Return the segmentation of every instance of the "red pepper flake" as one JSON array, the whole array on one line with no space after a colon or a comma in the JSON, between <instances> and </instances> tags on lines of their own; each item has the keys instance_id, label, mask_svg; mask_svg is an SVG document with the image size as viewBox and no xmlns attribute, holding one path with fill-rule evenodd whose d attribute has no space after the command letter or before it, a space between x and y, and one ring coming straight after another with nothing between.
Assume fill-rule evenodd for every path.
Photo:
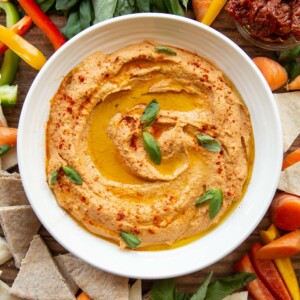
<instances>
[{"instance_id":1,"label":"red pepper flake","mask_svg":"<svg viewBox=\"0 0 300 300\"><path fill-rule=\"evenodd\" d=\"M156 232L154 230L150 228L149 230L148 228L148 232L151 234L154 234Z\"/></svg>"},{"instance_id":2,"label":"red pepper flake","mask_svg":"<svg viewBox=\"0 0 300 300\"><path fill-rule=\"evenodd\" d=\"M116 220L119 221L123 220L125 217L125 215L123 211L119 211L117 214L117 216Z\"/></svg>"},{"instance_id":3,"label":"red pepper flake","mask_svg":"<svg viewBox=\"0 0 300 300\"><path fill-rule=\"evenodd\" d=\"M85 78L81 75L79 75L78 78L81 83L85 81Z\"/></svg>"}]
</instances>

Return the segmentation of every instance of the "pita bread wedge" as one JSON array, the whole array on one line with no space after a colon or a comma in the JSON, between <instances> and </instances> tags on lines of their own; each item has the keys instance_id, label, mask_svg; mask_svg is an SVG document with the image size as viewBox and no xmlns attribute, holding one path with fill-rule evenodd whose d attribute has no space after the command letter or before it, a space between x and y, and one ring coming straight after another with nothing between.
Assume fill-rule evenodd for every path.
<instances>
[{"instance_id":1,"label":"pita bread wedge","mask_svg":"<svg viewBox=\"0 0 300 300\"><path fill-rule=\"evenodd\" d=\"M10 250L15 260L15 264L17 268L19 268L22 260L25 256L28 249L33 236L39 231L40 223L35 214L29 205L20 205L22 206L0 207L0 222L7 242Z\"/></svg>"},{"instance_id":2,"label":"pita bread wedge","mask_svg":"<svg viewBox=\"0 0 300 300\"><path fill-rule=\"evenodd\" d=\"M29 204L25 193L22 184L19 174L15 173L11 174L5 171L0 171L0 207L18 205L22 205Z\"/></svg>"},{"instance_id":3,"label":"pita bread wedge","mask_svg":"<svg viewBox=\"0 0 300 300\"><path fill-rule=\"evenodd\" d=\"M10 290L9 286L4 283L4 282L0 280L0 300L23 300L20 298L10 294Z\"/></svg>"},{"instance_id":4,"label":"pita bread wedge","mask_svg":"<svg viewBox=\"0 0 300 300\"><path fill-rule=\"evenodd\" d=\"M39 235L35 235L31 243L30 247L22 263L21 268L15 280L11 289L11 293L19 297L22 297L26 299L37 300L75 300L74 296L70 290L65 280L61 274L54 261L47 247Z\"/></svg>"},{"instance_id":5,"label":"pita bread wedge","mask_svg":"<svg viewBox=\"0 0 300 300\"><path fill-rule=\"evenodd\" d=\"M223 300L247 300L248 298L248 292L246 291L244 292L240 292L234 293L230 295L225 297Z\"/></svg>"},{"instance_id":6,"label":"pita bread wedge","mask_svg":"<svg viewBox=\"0 0 300 300\"><path fill-rule=\"evenodd\" d=\"M300 133L300 93L298 90L297 92L279 93L274 95L278 108L280 116L282 126L283 134L283 141L284 153L290 147Z\"/></svg>"},{"instance_id":7,"label":"pita bread wedge","mask_svg":"<svg viewBox=\"0 0 300 300\"><path fill-rule=\"evenodd\" d=\"M9 249L7 242L1 237L0 238L0 265L4 264L7 261L12 257L12 255Z\"/></svg>"},{"instance_id":8,"label":"pita bread wedge","mask_svg":"<svg viewBox=\"0 0 300 300\"><path fill-rule=\"evenodd\" d=\"M136 280L134 284L130 287L129 294L129 300L142 300L142 284L141 280Z\"/></svg>"},{"instance_id":9,"label":"pita bread wedge","mask_svg":"<svg viewBox=\"0 0 300 300\"><path fill-rule=\"evenodd\" d=\"M278 189L295 195L300 196L300 162L299 162L295 164L282 171L281 174L279 182Z\"/></svg>"},{"instance_id":10,"label":"pita bread wedge","mask_svg":"<svg viewBox=\"0 0 300 300\"><path fill-rule=\"evenodd\" d=\"M7 153L1 157L2 166L1 167L2 170L8 170L14 167L18 164L17 155L17 151L16 147L12 147Z\"/></svg>"},{"instance_id":11,"label":"pita bread wedge","mask_svg":"<svg viewBox=\"0 0 300 300\"><path fill-rule=\"evenodd\" d=\"M125 278L104 272L89 265L77 258L70 254L61 255L65 266L78 286L94 300L105 300L109 299L128 300L129 294L128 282L128 278Z\"/></svg>"}]
</instances>

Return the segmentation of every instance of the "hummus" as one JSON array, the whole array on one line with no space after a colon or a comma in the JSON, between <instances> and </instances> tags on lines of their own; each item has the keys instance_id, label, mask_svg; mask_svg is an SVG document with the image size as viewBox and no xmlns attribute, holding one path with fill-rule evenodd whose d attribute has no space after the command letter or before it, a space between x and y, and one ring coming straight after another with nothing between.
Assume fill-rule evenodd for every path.
<instances>
[{"instance_id":1,"label":"hummus","mask_svg":"<svg viewBox=\"0 0 300 300\"><path fill-rule=\"evenodd\" d=\"M170 46L177 54L157 50L154 42L146 41L122 49L110 54L96 52L85 59L66 76L52 100L46 134L47 156L47 179L58 203L91 232L118 243L123 247L127 246L119 235L123 232L132 234L141 240L139 247L158 245L171 245L177 241L197 236L218 223L234 203L241 199L246 188L253 158L252 128L247 108L226 76L211 63L196 54ZM153 99L157 100L160 108L153 124L146 129L155 139L161 151L161 164L157 165L151 161L143 143L141 117L147 106ZM195 202L208 191L221 188L223 196L222 208L213 219L209 214L209 200L196 207ZM212 152L200 146L196 137L197 133L208 135L220 143L220 152ZM60 169L67 165L80 174L83 183L75 184ZM55 170L59 170L55 182L50 183Z\"/></svg>"}]
</instances>

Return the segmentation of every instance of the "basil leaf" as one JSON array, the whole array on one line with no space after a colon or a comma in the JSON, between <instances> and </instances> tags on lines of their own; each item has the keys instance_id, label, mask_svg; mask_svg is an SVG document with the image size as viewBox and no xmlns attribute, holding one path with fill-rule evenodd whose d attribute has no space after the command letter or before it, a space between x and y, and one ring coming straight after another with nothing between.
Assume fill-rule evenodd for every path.
<instances>
[{"instance_id":1,"label":"basil leaf","mask_svg":"<svg viewBox=\"0 0 300 300\"><path fill-rule=\"evenodd\" d=\"M197 137L198 142L201 147L211 152L220 152L221 148L221 146L219 142L215 139L207 135L201 134L202 133L197 133L196 137Z\"/></svg>"},{"instance_id":2,"label":"basil leaf","mask_svg":"<svg viewBox=\"0 0 300 300\"><path fill-rule=\"evenodd\" d=\"M43 12L47 12L53 5L55 2L55 0L36 0L36 2L40 7L43 11Z\"/></svg>"},{"instance_id":3,"label":"basil leaf","mask_svg":"<svg viewBox=\"0 0 300 300\"><path fill-rule=\"evenodd\" d=\"M295 59L291 61L283 64L283 66L286 70L288 74L289 80L291 81L297 77L299 74L300 76L300 66Z\"/></svg>"},{"instance_id":4,"label":"basil leaf","mask_svg":"<svg viewBox=\"0 0 300 300\"><path fill-rule=\"evenodd\" d=\"M291 49L279 51L276 53L277 59L280 62L288 62L296 59L300 54L300 45L298 45Z\"/></svg>"},{"instance_id":5,"label":"basil leaf","mask_svg":"<svg viewBox=\"0 0 300 300\"><path fill-rule=\"evenodd\" d=\"M163 52L168 54L176 56L177 54L174 50L168 47L162 46L156 46L154 49L159 52Z\"/></svg>"},{"instance_id":6,"label":"basil leaf","mask_svg":"<svg viewBox=\"0 0 300 300\"><path fill-rule=\"evenodd\" d=\"M176 284L174 280L172 279L165 279L163 280L158 280L154 281L151 291L151 300L176 300Z\"/></svg>"},{"instance_id":7,"label":"basil leaf","mask_svg":"<svg viewBox=\"0 0 300 300\"><path fill-rule=\"evenodd\" d=\"M166 0L164 1L169 13L172 14L183 16L184 16L184 12L178 0Z\"/></svg>"},{"instance_id":8,"label":"basil leaf","mask_svg":"<svg viewBox=\"0 0 300 300\"><path fill-rule=\"evenodd\" d=\"M135 8L134 4L135 4L133 0L118 0L117 3L114 14L114 17L130 14L134 12Z\"/></svg>"},{"instance_id":9,"label":"basil leaf","mask_svg":"<svg viewBox=\"0 0 300 300\"><path fill-rule=\"evenodd\" d=\"M136 0L136 5L139 12L150 12L150 0Z\"/></svg>"},{"instance_id":10,"label":"basil leaf","mask_svg":"<svg viewBox=\"0 0 300 300\"><path fill-rule=\"evenodd\" d=\"M70 9L74 7L78 2L79 4L79 0L56 0L56 7L55 5L56 10L61 10L65 11Z\"/></svg>"},{"instance_id":11,"label":"basil leaf","mask_svg":"<svg viewBox=\"0 0 300 300\"><path fill-rule=\"evenodd\" d=\"M200 205L202 203L212 199L214 196L215 190L211 189L212 190L209 190L197 200L195 204L196 206L196 207Z\"/></svg>"},{"instance_id":12,"label":"basil leaf","mask_svg":"<svg viewBox=\"0 0 300 300\"><path fill-rule=\"evenodd\" d=\"M58 176L58 172L60 168L59 166L58 168L57 168L52 172L50 180L50 185L54 185L56 183Z\"/></svg>"},{"instance_id":13,"label":"basil leaf","mask_svg":"<svg viewBox=\"0 0 300 300\"><path fill-rule=\"evenodd\" d=\"M144 111L141 117L141 121L143 124L143 130L144 130L150 126L155 120L157 116L159 109L159 105L156 99L153 99L148 105Z\"/></svg>"},{"instance_id":14,"label":"basil leaf","mask_svg":"<svg viewBox=\"0 0 300 300\"><path fill-rule=\"evenodd\" d=\"M122 239L128 246L128 247L132 248L136 248L141 242L141 240L139 238L132 234L125 232L121 232L120 234Z\"/></svg>"},{"instance_id":15,"label":"basil leaf","mask_svg":"<svg viewBox=\"0 0 300 300\"><path fill-rule=\"evenodd\" d=\"M189 293L181 291L176 291L175 298L175 300L189 300L191 299Z\"/></svg>"},{"instance_id":16,"label":"basil leaf","mask_svg":"<svg viewBox=\"0 0 300 300\"><path fill-rule=\"evenodd\" d=\"M81 30L83 30L91 26L94 16L93 8L91 0L81 0L80 3L79 8L80 26Z\"/></svg>"},{"instance_id":17,"label":"basil leaf","mask_svg":"<svg viewBox=\"0 0 300 300\"><path fill-rule=\"evenodd\" d=\"M94 23L95 24L104 20L106 20L111 18L115 15L114 14L118 0L92 0L93 5L94 9L95 16Z\"/></svg>"},{"instance_id":18,"label":"basil leaf","mask_svg":"<svg viewBox=\"0 0 300 300\"><path fill-rule=\"evenodd\" d=\"M143 141L144 147L151 160L157 165L159 165L161 162L162 157L161 156L161 151L155 139L151 134L147 132L143 132Z\"/></svg>"},{"instance_id":19,"label":"basil leaf","mask_svg":"<svg viewBox=\"0 0 300 300\"><path fill-rule=\"evenodd\" d=\"M229 276L218 280L212 283L208 286L207 293L205 299L206 300L221 300L225 297L231 294L237 290L245 286L250 282L256 279L256 275L252 273L239 273L232 276Z\"/></svg>"},{"instance_id":20,"label":"basil leaf","mask_svg":"<svg viewBox=\"0 0 300 300\"><path fill-rule=\"evenodd\" d=\"M62 32L67 39L70 39L81 31L80 16L79 11L78 11L74 9L73 11L72 9L68 17L67 24L62 28Z\"/></svg>"},{"instance_id":21,"label":"basil leaf","mask_svg":"<svg viewBox=\"0 0 300 300\"><path fill-rule=\"evenodd\" d=\"M204 300L206 296L207 291L213 272L211 271L205 278L204 280L196 292L191 298L191 300Z\"/></svg>"},{"instance_id":22,"label":"basil leaf","mask_svg":"<svg viewBox=\"0 0 300 300\"><path fill-rule=\"evenodd\" d=\"M11 148L11 146L4 144L0 146L0 157L1 157L8 152Z\"/></svg>"},{"instance_id":23,"label":"basil leaf","mask_svg":"<svg viewBox=\"0 0 300 300\"><path fill-rule=\"evenodd\" d=\"M159 0L150 0L151 7L151 11L154 12L158 12L167 13L168 11L166 6L164 2L165 1Z\"/></svg>"},{"instance_id":24,"label":"basil leaf","mask_svg":"<svg viewBox=\"0 0 300 300\"><path fill-rule=\"evenodd\" d=\"M64 173L68 178L70 181L76 184L80 184L79 185L83 183L83 181L78 172L71 167L69 166L63 166L62 168L64 172Z\"/></svg>"}]
</instances>

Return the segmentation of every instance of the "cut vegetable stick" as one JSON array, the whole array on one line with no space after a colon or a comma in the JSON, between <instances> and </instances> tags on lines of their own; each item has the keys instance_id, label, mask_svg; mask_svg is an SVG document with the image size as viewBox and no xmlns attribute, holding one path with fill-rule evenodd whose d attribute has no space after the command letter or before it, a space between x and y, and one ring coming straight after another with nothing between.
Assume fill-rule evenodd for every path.
<instances>
[{"instance_id":1,"label":"cut vegetable stick","mask_svg":"<svg viewBox=\"0 0 300 300\"><path fill-rule=\"evenodd\" d=\"M298 148L289 154L284 158L283 163L282 170L284 170L290 166L300 161L300 147Z\"/></svg>"},{"instance_id":2,"label":"cut vegetable stick","mask_svg":"<svg viewBox=\"0 0 300 300\"><path fill-rule=\"evenodd\" d=\"M196 18L196 20L201 22L209 7L212 1L213 0L192 0L192 4L194 13Z\"/></svg>"},{"instance_id":3,"label":"cut vegetable stick","mask_svg":"<svg viewBox=\"0 0 300 300\"><path fill-rule=\"evenodd\" d=\"M251 261L253 264L255 270L260 278L272 293L278 300L292 300L285 285L272 260L258 259L257 253L263 246L257 242L251 247L250 254Z\"/></svg>"},{"instance_id":4,"label":"cut vegetable stick","mask_svg":"<svg viewBox=\"0 0 300 300\"><path fill-rule=\"evenodd\" d=\"M80 300L91 300L91 298L85 293L83 292L75 299Z\"/></svg>"},{"instance_id":5,"label":"cut vegetable stick","mask_svg":"<svg viewBox=\"0 0 300 300\"><path fill-rule=\"evenodd\" d=\"M250 295L256 300L275 300L271 293L259 277L258 277L253 281L249 283L248 283L246 287ZM234 266L235 271L240 272L247 272L254 273L257 275L251 262L248 254L245 254L240 261L237 262Z\"/></svg>"},{"instance_id":6,"label":"cut vegetable stick","mask_svg":"<svg viewBox=\"0 0 300 300\"><path fill-rule=\"evenodd\" d=\"M299 75L294 79L285 86L287 87L285 87L287 91L300 90L300 75Z\"/></svg>"},{"instance_id":7,"label":"cut vegetable stick","mask_svg":"<svg viewBox=\"0 0 300 300\"><path fill-rule=\"evenodd\" d=\"M300 230L298 229L284 235L268 244L262 247L257 253L257 257L261 259L272 259L283 258L292 256L296 254L300 251Z\"/></svg>"},{"instance_id":8,"label":"cut vegetable stick","mask_svg":"<svg viewBox=\"0 0 300 300\"><path fill-rule=\"evenodd\" d=\"M17 142L17 129L15 128L4 127L0 127L0 145L4 145L5 144L9 146L15 146Z\"/></svg>"},{"instance_id":9,"label":"cut vegetable stick","mask_svg":"<svg viewBox=\"0 0 300 300\"><path fill-rule=\"evenodd\" d=\"M273 224L278 228L288 231L292 231L300 228L300 197L286 193L279 193L273 200L270 207L270 213Z\"/></svg>"}]
</instances>

